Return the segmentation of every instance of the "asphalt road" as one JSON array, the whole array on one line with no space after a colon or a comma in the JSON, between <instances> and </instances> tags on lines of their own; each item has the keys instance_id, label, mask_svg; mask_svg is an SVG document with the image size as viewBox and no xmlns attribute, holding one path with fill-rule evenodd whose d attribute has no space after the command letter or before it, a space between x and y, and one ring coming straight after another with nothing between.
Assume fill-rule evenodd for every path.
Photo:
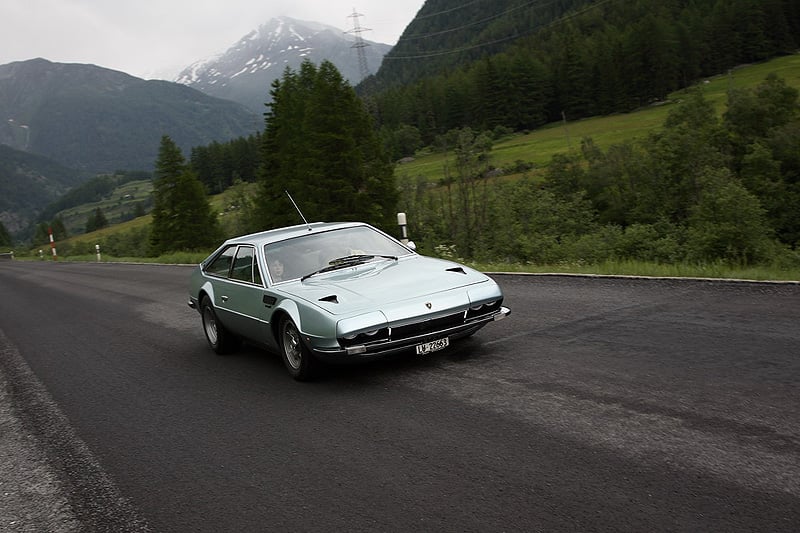
<instances>
[{"instance_id":1,"label":"asphalt road","mask_svg":"<svg viewBox=\"0 0 800 533\"><path fill-rule=\"evenodd\" d=\"M231 356L216 356L206 347L197 313L185 306L188 267L140 265L0 262L0 531L586 531L797 531L800 527L800 285L498 275L513 315L442 353L332 369L321 380L307 384L291 381L277 356L250 348Z\"/></svg>"}]
</instances>

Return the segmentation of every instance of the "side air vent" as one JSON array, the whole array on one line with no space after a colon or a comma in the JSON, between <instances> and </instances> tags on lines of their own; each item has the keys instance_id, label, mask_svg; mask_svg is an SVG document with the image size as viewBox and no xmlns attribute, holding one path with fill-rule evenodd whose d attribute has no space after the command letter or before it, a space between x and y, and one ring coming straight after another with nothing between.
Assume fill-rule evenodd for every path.
<instances>
[{"instance_id":1,"label":"side air vent","mask_svg":"<svg viewBox=\"0 0 800 533\"><path fill-rule=\"evenodd\" d=\"M332 303L337 304L339 303L338 299L336 295L331 295L319 299L318 301Z\"/></svg>"},{"instance_id":2,"label":"side air vent","mask_svg":"<svg viewBox=\"0 0 800 533\"><path fill-rule=\"evenodd\" d=\"M466 275L466 273L463 268L459 266L460 267L454 267L446 269L446 271L457 273L460 273Z\"/></svg>"}]
</instances>

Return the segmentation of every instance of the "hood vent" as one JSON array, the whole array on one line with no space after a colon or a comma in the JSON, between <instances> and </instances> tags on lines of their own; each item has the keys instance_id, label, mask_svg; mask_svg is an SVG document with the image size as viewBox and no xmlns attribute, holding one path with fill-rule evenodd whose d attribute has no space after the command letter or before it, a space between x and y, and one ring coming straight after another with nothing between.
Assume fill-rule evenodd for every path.
<instances>
[{"instance_id":1,"label":"hood vent","mask_svg":"<svg viewBox=\"0 0 800 533\"><path fill-rule=\"evenodd\" d=\"M319 299L318 301L332 303L337 304L339 303L338 299L336 295L331 295Z\"/></svg>"},{"instance_id":2,"label":"hood vent","mask_svg":"<svg viewBox=\"0 0 800 533\"><path fill-rule=\"evenodd\" d=\"M457 267L448 268L445 270L449 272L460 273L465 275L467 274L461 266Z\"/></svg>"}]
</instances>

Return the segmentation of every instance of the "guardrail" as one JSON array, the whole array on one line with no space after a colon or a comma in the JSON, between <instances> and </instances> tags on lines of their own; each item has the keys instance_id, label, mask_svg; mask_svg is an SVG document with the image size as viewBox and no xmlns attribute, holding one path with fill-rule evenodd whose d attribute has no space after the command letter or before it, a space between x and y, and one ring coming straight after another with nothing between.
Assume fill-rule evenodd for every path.
<instances>
[{"instance_id":1,"label":"guardrail","mask_svg":"<svg viewBox=\"0 0 800 533\"><path fill-rule=\"evenodd\" d=\"M4 253L0 253L0 261L7 260L14 260L14 252L12 251L10 252Z\"/></svg>"}]
</instances>

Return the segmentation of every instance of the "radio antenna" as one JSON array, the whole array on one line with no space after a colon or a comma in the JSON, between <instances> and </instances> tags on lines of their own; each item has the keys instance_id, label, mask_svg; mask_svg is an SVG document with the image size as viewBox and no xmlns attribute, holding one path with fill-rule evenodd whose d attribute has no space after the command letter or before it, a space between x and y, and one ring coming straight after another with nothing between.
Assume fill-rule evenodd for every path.
<instances>
[{"instance_id":1,"label":"radio antenna","mask_svg":"<svg viewBox=\"0 0 800 533\"><path fill-rule=\"evenodd\" d=\"M288 197L297 211L308 228L309 231L313 231L310 225L305 217L292 197L288 190L285 190L285 192Z\"/></svg>"}]
</instances>

